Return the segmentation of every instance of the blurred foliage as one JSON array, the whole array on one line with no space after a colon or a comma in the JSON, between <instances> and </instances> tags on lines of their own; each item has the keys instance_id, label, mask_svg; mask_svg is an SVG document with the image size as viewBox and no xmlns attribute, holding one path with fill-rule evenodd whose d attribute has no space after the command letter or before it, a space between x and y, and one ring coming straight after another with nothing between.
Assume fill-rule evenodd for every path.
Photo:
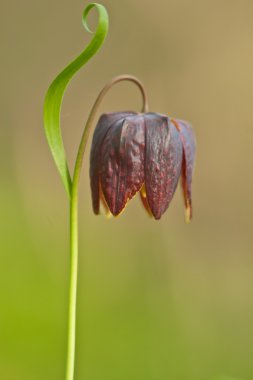
<instances>
[{"instance_id":1,"label":"blurred foliage","mask_svg":"<svg viewBox=\"0 0 253 380\"><path fill-rule=\"evenodd\" d=\"M152 221L146 215L137 197L131 202L122 217L110 220L92 215L88 175L88 152L83 173L82 195L80 205L80 256L78 302L76 379L145 380L195 380L212 379L249 380L253 378L253 303L252 299L253 275L252 195L253 191L252 165L253 31L253 3L249 1L188 0L157 0L156 6L143 0L103 0L110 14L110 29L107 41L100 53L73 82L64 99L62 120L67 152L71 165L88 111L100 89L109 78L123 72L139 76L148 88L152 110L191 120L198 140L197 163L193 187L194 213L193 221L189 226L184 224L183 200L179 191L161 222ZM81 1L14 1L0 4L2 67L1 89L0 168L1 172L0 199L1 218L0 269L0 379L13 380L63 379L65 366L68 276L68 210L64 192L53 163L43 134L42 109L45 92L52 79L83 47L88 40L81 23L81 15L85 4ZM141 103L138 92L128 84L123 84L112 90L100 112L124 109L139 109ZM96 21L91 14L91 23Z\"/></svg>"}]
</instances>

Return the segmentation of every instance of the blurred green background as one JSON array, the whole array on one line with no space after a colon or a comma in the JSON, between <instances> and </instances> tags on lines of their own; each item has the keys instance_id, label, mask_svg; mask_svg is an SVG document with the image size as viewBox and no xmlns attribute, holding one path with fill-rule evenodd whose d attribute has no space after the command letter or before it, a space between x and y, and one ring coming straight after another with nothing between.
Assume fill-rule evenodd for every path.
<instances>
[{"instance_id":1,"label":"blurred green background","mask_svg":"<svg viewBox=\"0 0 253 380\"><path fill-rule=\"evenodd\" d=\"M110 29L107 41L99 53L74 79L65 96L62 111L62 128L68 156L72 167L83 126L95 97L107 80L116 75L126 73L136 75L144 82L149 94L151 110L190 120L195 128L198 143L197 160L193 187L194 217L191 225L185 225L182 196L179 189L169 209L160 222L150 221L136 196L120 218L110 220L92 215L88 174L88 151L82 177L80 207L80 257L78 295L76 379L101 380L206 380L253 379L253 235L252 231L253 193L252 163L253 125L252 109L253 95L253 2L248 0L158 0L151 2L144 0L103 0L110 14ZM65 194L45 140L42 122L43 99L49 83L62 68L84 48L90 37L82 28L81 15L86 2L78 0L0 1L1 70L0 185L0 251L0 380L59 380L64 378L66 345L68 274L68 206ZM115 86L104 102L100 112L128 109L140 110L141 96L131 83ZM91 25L96 26L96 14L90 17Z\"/></svg>"}]
</instances>

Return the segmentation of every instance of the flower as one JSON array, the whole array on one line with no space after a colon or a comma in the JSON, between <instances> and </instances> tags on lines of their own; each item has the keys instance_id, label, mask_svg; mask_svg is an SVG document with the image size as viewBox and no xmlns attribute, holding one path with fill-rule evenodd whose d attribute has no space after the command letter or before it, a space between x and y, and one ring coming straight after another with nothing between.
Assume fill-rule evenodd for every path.
<instances>
[{"instance_id":1,"label":"flower","mask_svg":"<svg viewBox=\"0 0 253 380\"><path fill-rule=\"evenodd\" d=\"M192 128L189 123L181 120L173 119L161 114L155 113L116 112L104 114L100 117L93 136L90 158L90 178L93 209L95 214L99 214L100 206L100 201L104 204L106 211L114 216L119 215L124 209L127 203L138 191L143 204L148 213L156 219L160 219L168 207L176 189L181 174L182 183L187 219L188 221L192 216L191 186L195 152L195 138Z\"/></svg>"}]
</instances>

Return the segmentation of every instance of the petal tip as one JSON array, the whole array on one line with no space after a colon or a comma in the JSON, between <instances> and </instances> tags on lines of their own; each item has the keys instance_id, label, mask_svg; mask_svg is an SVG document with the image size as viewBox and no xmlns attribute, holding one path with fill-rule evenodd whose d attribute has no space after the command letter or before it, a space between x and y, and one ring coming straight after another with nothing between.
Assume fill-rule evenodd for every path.
<instances>
[{"instance_id":1,"label":"petal tip","mask_svg":"<svg viewBox=\"0 0 253 380\"><path fill-rule=\"evenodd\" d=\"M189 224L192 218L192 207L189 201L187 201L187 204L185 210L185 220L186 224Z\"/></svg>"},{"instance_id":2,"label":"petal tip","mask_svg":"<svg viewBox=\"0 0 253 380\"><path fill-rule=\"evenodd\" d=\"M149 206L148 200L147 199L146 188L145 183L144 183L141 188L139 194L140 192L140 197L143 205L149 217L153 219L154 217L154 216Z\"/></svg>"}]
</instances>

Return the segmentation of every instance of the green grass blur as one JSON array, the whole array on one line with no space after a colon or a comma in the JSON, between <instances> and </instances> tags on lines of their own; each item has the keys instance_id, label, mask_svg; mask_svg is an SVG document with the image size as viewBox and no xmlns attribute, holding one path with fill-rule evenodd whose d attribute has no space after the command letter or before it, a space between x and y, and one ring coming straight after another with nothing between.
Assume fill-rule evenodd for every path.
<instances>
[{"instance_id":1,"label":"green grass blur","mask_svg":"<svg viewBox=\"0 0 253 380\"><path fill-rule=\"evenodd\" d=\"M67 91L62 110L62 124L67 153L72 167L81 132L91 106L98 92L108 79L118 74L128 73L138 76L145 84L149 94L151 110L190 120L196 131L198 146L193 190L194 218L190 225L184 225L183 201L179 189L169 209L160 222L150 221L136 196L120 218L110 220L92 215L88 174L88 151L82 178L80 206L80 250L78 296L76 379L102 380L253 380L253 256L252 214L253 210L252 146L253 52L253 3L245 0L158 0L154 3L143 0L103 0L110 14L109 37L99 54L77 76ZM68 205L64 191L47 147L42 126L42 111L44 95L51 80L85 45L89 38L81 23L81 13L86 3L78 0L13 1L0 4L1 52L0 202L0 380L59 380L64 378L66 345L68 274ZM118 84L104 102L100 112L140 108L139 92L131 84ZM91 15L91 24L95 25L96 17Z\"/></svg>"}]
</instances>

